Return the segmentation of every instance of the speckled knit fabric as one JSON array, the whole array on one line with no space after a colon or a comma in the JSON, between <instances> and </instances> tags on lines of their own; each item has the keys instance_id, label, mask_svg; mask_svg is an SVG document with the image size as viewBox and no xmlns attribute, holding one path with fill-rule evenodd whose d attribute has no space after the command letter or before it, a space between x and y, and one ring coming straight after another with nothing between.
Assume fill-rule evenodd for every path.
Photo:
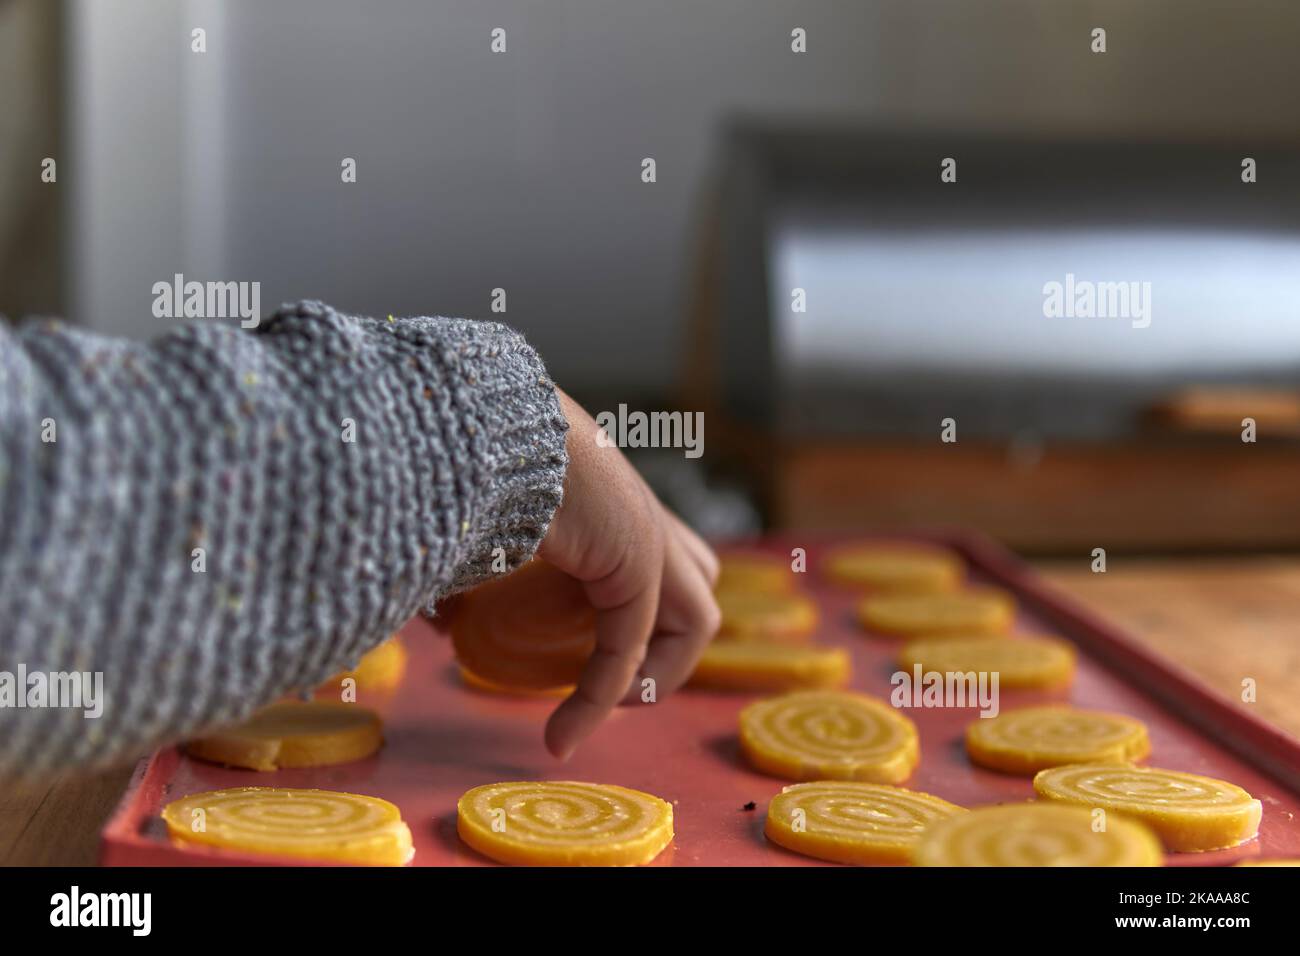
<instances>
[{"instance_id":1,"label":"speckled knit fabric","mask_svg":"<svg viewBox=\"0 0 1300 956\"><path fill-rule=\"evenodd\" d=\"M565 422L542 361L518 334L497 323L445 318L375 319L344 315L319 302L285 306L253 332L217 323L190 323L150 345L110 339L44 321L0 332L0 672L103 672L104 709L97 720L76 709L0 707L0 773L33 773L72 765L95 766L129 759L208 725L235 720L285 693L310 689L357 659L424 606L489 574L495 548L502 548L512 569L532 555L562 497Z\"/></svg>"}]
</instances>

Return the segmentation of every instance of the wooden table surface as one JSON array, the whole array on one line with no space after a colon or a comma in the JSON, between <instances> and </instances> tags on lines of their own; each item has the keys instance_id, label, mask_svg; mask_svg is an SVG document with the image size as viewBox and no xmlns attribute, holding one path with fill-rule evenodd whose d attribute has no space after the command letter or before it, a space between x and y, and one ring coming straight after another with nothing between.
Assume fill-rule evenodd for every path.
<instances>
[{"instance_id":1,"label":"wooden table surface","mask_svg":"<svg viewBox=\"0 0 1300 956\"><path fill-rule=\"evenodd\" d=\"M1121 558L1110 560L1106 574L1093 574L1085 564L1038 564L1035 569L1053 585L1096 610L1159 653L1187 669L1232 702L1300 738L1300 558L1291 556L1181 561L1157 560L1126 562ZM1242 701L1243 680L1254 680L1256 700L1251 704Z\"/></svg>"},{"instance_id":2,"label":"wooden table surface","mask_svg":"<svg viewBox=\"0 0 1300 956\"><path fill-rule=\"evenodd\" d=\"M1114 557L1106 574L1093 574L1086 561L1038 563L1037 569L1049 582L1105 615L1159 652L1183 665L1231 700L1240 702L1243 678L1256 680L1257 702L1237 705L1256 708L1258 714L1300 738L1300 557L1128 561ZM130 766L85 777L68 776L36 785L0 787L0 865L90 865L96 861L98 832L128 781Z\"/></svg>"}]
</instances>

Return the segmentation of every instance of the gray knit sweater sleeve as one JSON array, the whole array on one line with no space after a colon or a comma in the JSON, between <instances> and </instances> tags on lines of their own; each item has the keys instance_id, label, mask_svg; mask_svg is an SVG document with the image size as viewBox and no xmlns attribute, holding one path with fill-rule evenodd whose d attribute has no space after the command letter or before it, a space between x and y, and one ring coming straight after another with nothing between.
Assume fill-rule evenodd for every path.
<instances>
[{"instance_id":1,"label":"gray knit sweater sleeve","mask_svg":"<svg viewBox=\"0 0 1300 956\"><path fill-rule=\"evenodd\" d=\"M543 363L519 335L497 323L444 318L375 319L344 315L318 302L284 307L254 332L212 323L192 323L150 344L113 340L44 321L0 332L0 773L117 763L212 724L236 720L285 693L312 688L356 660L422 607L491 573L494 556L515 567L534 553L562 496L565 422ZM32 674L102 674L102 715L88 718L86 708L58 707L53 681L39 707Z\"/></svg>"}]
</instances>

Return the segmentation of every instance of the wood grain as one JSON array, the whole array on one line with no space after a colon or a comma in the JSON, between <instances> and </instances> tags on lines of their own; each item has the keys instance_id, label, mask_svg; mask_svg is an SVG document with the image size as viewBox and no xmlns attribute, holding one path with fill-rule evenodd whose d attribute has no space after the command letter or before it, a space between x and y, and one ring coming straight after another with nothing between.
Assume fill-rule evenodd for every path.
<instances>
[{"instance_id":1,"label":"wood grain","mask_svg":"<svg viewBox=\"0 0 1300 956\"><path fill-rule=\"evenodd\" d=\"M1077 444L1028 449L978 444L821 444L806 442L768 448L768 509L773 527L812 531L868 528L877 531L923 527L965 527L979 530L1023 553L1088 552L1097 545L1134 552L1285 550L1300 547L1300 490L1295 479L1300 466L1300 443L1280 440L1250 445L1239 441L1159 442L1152 439L1130 444Z\"/></svg>"},{"instance_id":2,"label":"wood grain","mask_svg":"<svg viewBox=\"0 0 1300 956\"><path fill-rule=\"evenodd\" d=\"M115 806L131 777L132 767L127 766L93 774L69 774L37 783L0 786L0 866L76 866L95 865L98 853L98 832Z\"/></svg>"},{"instance_id":3,"label":"wood grain","mask_svg":"<svg viewBox=\"0 0 1300 956\"><path fill-rule=\"evenodd\" d=\"M1052 585L1098 611L1146 645L1189 670L1229 700L1300 738L1300 557L1276 557L1132 561L1119 557L1110 560L1105 574L1092 573L1089 559L1072 562L1040 562L1034 567ZM1257 696L1254 703L1242 702L1242 681L1248 678L1255 680Z\"/></svg>"}]
</instances>

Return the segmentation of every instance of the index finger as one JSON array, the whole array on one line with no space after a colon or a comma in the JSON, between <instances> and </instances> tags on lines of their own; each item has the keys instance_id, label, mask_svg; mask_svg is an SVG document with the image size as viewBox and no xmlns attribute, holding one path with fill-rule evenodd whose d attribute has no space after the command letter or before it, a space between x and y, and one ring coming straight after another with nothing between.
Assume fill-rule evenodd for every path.
<instances>
[{"instance_id":1,"label":"index finger","mask_svg":"<svg viewBox=\"0 0 1300 956\"><path fill-rule=\"evenodd\" d=\"M580 676L576 689L549 718L545 733L546 746L557 758L567 759L581 741L589 735L622 700L643 662L658 608L663 562L656 557L657 549L629 549L614 571L599 580L583 583L587 596L596 611L596 645Z\"/></svg>"}]
</instances>

